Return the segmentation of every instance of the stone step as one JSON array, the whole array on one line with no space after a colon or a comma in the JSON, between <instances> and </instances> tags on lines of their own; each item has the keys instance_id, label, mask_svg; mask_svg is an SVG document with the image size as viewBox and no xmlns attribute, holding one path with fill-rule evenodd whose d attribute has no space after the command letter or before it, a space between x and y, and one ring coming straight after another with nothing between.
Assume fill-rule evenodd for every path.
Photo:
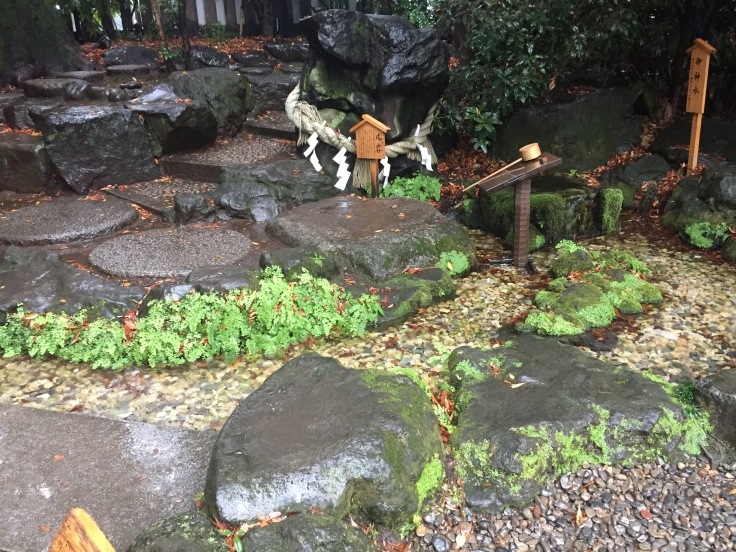
<instances>
[{"instance_id":1,"label":"stone step","mask_svg":"<svg viewBox=\"0 0 736 552\"><path fill-rule=\"evenodd\" d=\"M86 415L47 411L22 406L0 405L0 484L4 498L0 503L0 550L7 552L37 552L48 548L68 509L80 506L88 511L117 550L125 550L140 531L155 521L194 508L194 496L203 489L205 473L216 434L212 432L201 432L167 428L147 424L106 419Z\"/></svg>"},{"instance_id":2,"label":"stone step","mask_svg":"<svg viewBox=\"0 0 736 552\"><path fill-rule=\"evenodd\" d=\"M285 112L272 111L268 111L256 118L247 120L244 125L244 130L257 134L270 137L295 141L298 137L298 133L294 125L288 118Z\"/></svg>"},{"instance_id":3,"label":"stone step","mask_svg":"<svg viewBox=\"0 0 736 552\"><path fill-rule=\"evenodd\" d=\"M39 135L33 135L25 133L6 133L0 135L0 191L9 191L25 193L31 193L48 192L53 185L53 168L45 148L43 138Z\"/></svg>"},{"instance_id":4,"label":"stone step","mask_svg":"<svg viewBox=\"0 0 736 552\"><path fill-rule=\"evenodd\" d=\"M151 68L147 65L118 65L114 66L107 67L107 75L116 77L123 76L129 77L136 76L147 76L151 74Z\"/></svg>"}]
</instances>

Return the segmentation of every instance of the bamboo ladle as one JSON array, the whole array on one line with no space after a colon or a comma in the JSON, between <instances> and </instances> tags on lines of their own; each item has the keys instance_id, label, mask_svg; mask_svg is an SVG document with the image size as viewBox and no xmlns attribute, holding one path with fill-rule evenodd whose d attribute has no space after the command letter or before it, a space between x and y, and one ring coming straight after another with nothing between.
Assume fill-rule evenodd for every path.
<instances>
[{"instance_id":1,"label":"bamboo ladle","mask_svg":"<svg viewBox=\"0 0 736 552\"><path fill-rule=\"evenodd\" d=\"M541 150L538 143L531 143L519 149L521 157L474 183L468 186L462 190L463 193L472 188L487 181L498 174L523 161L526 162L535 160L541 157Z\"/></svg>"}]
</instances>

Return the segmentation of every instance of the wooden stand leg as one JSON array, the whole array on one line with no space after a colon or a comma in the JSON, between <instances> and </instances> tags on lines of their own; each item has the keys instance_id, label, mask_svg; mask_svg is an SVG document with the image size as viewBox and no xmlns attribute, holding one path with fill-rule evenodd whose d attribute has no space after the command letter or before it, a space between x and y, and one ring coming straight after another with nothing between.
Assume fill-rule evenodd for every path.
<instances>
[{"instance_id":1,"label":"wooden stand leg","mask_svg":"<svg viewBox=\"0 0 736 552\"><path fill-rule=\"evenodd\" d=\"M529 252L530 205L531 185L531 179L525 179L515 185L514 196L514 228L513 251L513 266L517 268L525 268L527 264Z\"/></svg>"},{"instance_id":2,"label":"wooden stand leg","mask_svg":"<svg viewBox=\"0 0 736 552\"><path fill-rule=\"evenodd\" d=\"M702 122L702 113L694 113L693 116L691 130L687 168L686 172L688 176L694 173L697 164L699 148L699 144Z\"/></svg>"},{"instance_id":3,"label":"wooden stand leg","mask_svg":"<svg viewBox=\"0 0 736 552\"><path fill-rule=\"evenodd\" d=\"M379 161L371 158L370 163L370 173L372 193L372 197L377 198L379 194L378 177L379 170L378 169Z\"/></svg>"}]
</instances>

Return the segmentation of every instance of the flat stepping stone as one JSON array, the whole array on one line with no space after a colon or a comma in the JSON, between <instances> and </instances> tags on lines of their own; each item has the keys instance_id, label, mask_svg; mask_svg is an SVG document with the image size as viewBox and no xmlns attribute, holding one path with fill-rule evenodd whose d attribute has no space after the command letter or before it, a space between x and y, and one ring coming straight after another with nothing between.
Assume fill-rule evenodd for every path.
<instances>
[{"instance_id":1,"label":"flat stepping stone","mask_svg":"<svg viewBox=\"0 0 736 552\"><path fill-rule=\"evenodd\" d=\"M86 81L76 78L40 78L38 79L33 79L23 82L23 88L24 92L27 97L57 97L64 96L66 86L70 84L80 84Z\"/></svg>"},{"instance_id":2,"label":"flat stepping stone","mask_svg":"<svg viewBox=\"0 0 736 552\"><path fill-rule=\"evenodd\" d=\"M90 200L60 198L50 202L26 207L0 215L0 244L6 244L23 246L56 244L96 238L116 231L135 221L138 215L136 210L125 202L114 199L96 201Z\"/></svg>"},{"instance_id":3,"label":"flat stepping stone","mask_svg":"<svg viewBox=\"0 0 736 552\"><path fill-rule=\"evenodd\" d=\"M105 75L105 71L71 71L55 75L59 78L67 78L80 79L89 82L94 82L101 81Z\"/></svg>"},{"instance_id":4,"label":"flat stepping stone","mask_svg":"<svg viewBox=\"0 0 736 552\"><path fill-rule=\"evenodd\" d=\"M238 232L215 228L177 228L166 230L152 230L121 236L108 241L94 249L90 255L90 261L93 266L113 276L128 277L173 277L186 276L195 268L206 266L219 266L232 264L241 259L248 253L252 242L248 237Z\"/></svg>"},{"instance_id":5,"label":"flat stepping stone","mask_svg":"<svg viewBox=\"0 0 736 552\"><path fill-rule=\"evenodd\" d=\"M151 74L151 68L147 65L115 65L107 68L107 74L110 76L143 76Z\"/></svg>"},{"instance_id":6,"label":"flat stepping stone","mask_svg":"<svg viewBox=\"0 0 736 552\"><path fill-rule=\"evenodd\" d=\"M267 226L268 233L289 247L306 247L339 255L346 259L349 265L377 281L385 280L401 273L407 268L433 266L443 251L457 251L465 254L467 258L474 260L475 247L466 230L459 224L446 218L430 205L413 199L393 198L373 199L341 196L300 205L270 221Z\"/></svg>"}]
</instances>

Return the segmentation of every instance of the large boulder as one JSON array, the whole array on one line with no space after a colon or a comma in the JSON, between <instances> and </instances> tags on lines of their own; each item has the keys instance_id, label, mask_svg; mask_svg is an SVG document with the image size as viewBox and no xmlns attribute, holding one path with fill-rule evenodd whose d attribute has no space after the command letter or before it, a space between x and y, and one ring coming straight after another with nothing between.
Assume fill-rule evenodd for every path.
<instances>
[{"instance_id":1,"label":"large boulder","mask_svg":"<svg viewBox=\"0 0 736 552\"><path fill-rule=\"evenodd\" d=\"M269 221L288 209L306 202L312 202L338 195L339 191L334 187L332 179L327 175L315 172L305 159L286 159L251 167L225 167L222 172L220 189L214 194L215 203L233 217L250 219L260 222Z\"/></svg>"},{"instance_id":2,"label":"large boulder","mask_svg":"<svg viewBox=\"0 0 736 552\"><path fill-rule=\"evenodd\" d=\"M155 157L184 150L197 148L214 142L217 136L217 121L213 113L205 103L187 101L175 95L172 89L164 84L158 86L150 93L140 97L125 106L143 117L144 123L152 144Z\"/></svg>"},{"instance_id":3,"label":"large boulder","mask_svg":"<svg viewBox=\"0 0 736 552\"><path fill-rule=\"evenodd\" d=\"M58 173L69 186L80 194L109 185L147 181L160 177L161 173L154 159L152 148L142 120L136 113L122 107L104 106L81 106L49 110L35 115L34 120L43 133L47 152Z\"/></svg>"},{"instance_id":4,"label":"large boulder","mask_svg":"<svg viewBox=\"0 0 736 552\"><path fill-rule=\"evenodd\" d=\"M700 234L709 227L714 228L719 225L730 227L736 225L736 167L729 165L708 167L699 178L693 176L682 179L676 186L666 204L661 221L662 225L676 232L701 248L706 242L699 242L697 238L693 239L693 232ZM696 231L696 225L700 225L701 231Z\"/></svg>"},{"instance_id":5,"label":"large boulder","mask_svg":"<svg viewBox=\"0 0 736 552\"><path fill-rule=\"evenodd\" d=\"M236 408L220 432L212 454L205 490L205 501L212 514L226 523L239 524L270 512L306 512L313 507L336 517L351 516L363 523L375 523L395 528L411 520L423 501L442 481L442 448L438 425L426 393L407 376L377 371L346 369L333 359L308 354L288 362Z\"/></svg>"},{"instance_id":6,"label":"large boulder","mask_svg":"<svg viewBox=\"0 0 736 552\"><path fill-rule=\"evenodd\" d=\"M655 183L662 179L671 169L670 165L661 157L657 155L648 154L624 166L617 166L603 174L600 180L603 187L620 189L623 194L624 206L629 207L633 206L635 202L635 197L640 187L646 183Z\"/></svg>"},{"instance_id":7,"label":"large boulder","mask_svg":"<svg viewBox=\"0 0 736 552\"><path fill-rule=\"evenodd\" d=\"M218 136L233 136L241 129L248 113L253 110L255 100L249 83L235 72L224 68L210 67L186 72L174 72L169 77L169 83L176 94L181 97L207 105L214 114L218 128Z\"/></svg>"},{"instance_id":8,"label":"large boulder","mask_svg":"<svg viewBox=\"0 0 736 552\"><path fill-rule=\"evenodd\" d=\"M104 53L104 61L107 66L134 65L146 65L153 69L157 69L163 64L159 61L160 53L153 49L137 45L130 45L108 50Z\"/></svg>"},{"instance_id":9,"label":"large boulder","mask_svg":"<svg viewBox=\"0 0 736 552\"><path fill-rule=\"evenodd\" d=\"M42 137L18 133L0 134L0 191L7 190L25 193L47 192L53 185L53 169L44 145Z\"/></svg>"},{"instance_id":10,"label":"large boulder","mask_svg":"<svg viewBox=\"0 0 736 552\"><path fill-rule=\"evenodd\" d=\"M529 143L538 142L543 150L561 157L564 161L556 170L561 173L569 170L588 171L605 164L615 154L630 150L632 146L640 142L640 118L634 116L633 104L635 99L633 92L625 89L603 89L584 96L572 102L525 108L518 111L500 129L495 153L503 159L515 159L519 157L519 148Z\"/></svg>"},{"instance_id":11,"label":"large boulder","mask_svg":"<svg viewBox=\"0 0 736 552\"><path fill-rule=\"evenodd\" d=\"M736 162L736 122L732 121L715 119L704 117L701 126L698 163L710 163L719 157L724 158L730 163ZM679 120L660 132L650 148L652 152L661 155L674 166L680 166L687 162L692 122L692 118L688 116Z\"/></svg>"},{"instance_id":12,"label":"large boulder","mask_svg":"<svg viewBox=\"0 0 736 552\"><path fill-rule=\"evenodd\" d=\"M210 47L200 45L192 46L190 53L192 62L195 69L199 68L214 67L227 68L230 62L228 54Z\"/></svg>"},{"instance_id":13,"label":"large boulder","mask_svg":"<svg viewBox=\"0 0 736 552\"><path fill-rule=\"evenodd\" d=\"M696 381L694 393L696 400L709 412L715 435L736 449L736 370L730 369Z\"/></svg>"},{"instance_id":14,"label":"large boulder","mask_svg":"<svg viewBox=\"0 0 736 552\"><path fill-rule=\"evenodd\" d=\"M59 97L54 98L25 98L17 100L7 105L3 109L3 113L6 124L13 129L35 129L34 117L46 111L49 111L63 105L63 99Z\"/></svg>"},{"instance_id":15,"label":"large boulder","mask_svg":"<svg viewBox=\"0 0 736 552\"><path fill-rule=\"evenodd\" d=\"M136 308L145 294L145 290L137 286L123 286L108 279L74 267L59 259L58 254L30 251L10 246L0 260L0 280L3 284L0 290L0 311L12 312L19 303L25 304L27 311L36 313L53 312L64 312L71 314L83 308L92 308L98 313L108 317L119 316L132 309Z\"/></svg>"},{"instance_id":16,"label":"large boulder","mask_svg":"<svg viewBox=\"0 0 736 552\"><path fill-rule=\"evenodd\" d=\"M571 346L535 336L521 335L499 348L484 350L462 347L452 352L449 361L451 382L457 389L455 400L459 422L451 440L457 470L462 480L468 506L481 511L497 511L508 506L523 506L532 501L546 483L567 471L578 469L584 462L625 464L675 459L688 448L683 410L670 399L660 384L645 378L638 372L611 366Z\"/></svg>"},{"instance_id":17,"label":"large boulder","mask_svg":"<svg viewBox=\"0 0 736 552\"><path fill-rule=\"evenodd\" d=\"M408 268L434 266L442 252L456 251L465 255L472 267L475 261L475 247L466 230L459 224L444 217L432 206L420 201L402 198L365 199L352 196L333 198L302 205L280 215L267 225L267 232L290 247L307 247L334 254L342 258L345 265L375 281L382 281L400 274Z\"/></svg>"},{"instance_id":18,"label":"large boulder","mask_svg":"<svg viewBox=\"0 0 736 552\"><path fill-rule=\"evenodd\" d=\"M397 16L368 15L354 11L326 10L317 13L302 22L302 28L311 48L309 58L304 68L303 98L320 109L337 109L343 114L337 126L345 135L361 115L366 113L385 123L391 129L387 135L388 143L411 135L418 124L422 123L431 107L440 97L449 80L448 65L449 55L443 43L430 30L414 28L405 18Z\"/></svg>"},{"instance_id":19,"label":"large boulder","mask_svg":"<svg viewBox=\"0 0 736 552\"><path fill-rule=\"evenodd\" d=\"M269 68L265 74L257 74L247 73L243 76L251 84L255 99L254 114L260 114L266 111L278 111L284 109L286 98L300 81L300 75L292 73L271 72Z\"/></svg>"}]
</instances>

